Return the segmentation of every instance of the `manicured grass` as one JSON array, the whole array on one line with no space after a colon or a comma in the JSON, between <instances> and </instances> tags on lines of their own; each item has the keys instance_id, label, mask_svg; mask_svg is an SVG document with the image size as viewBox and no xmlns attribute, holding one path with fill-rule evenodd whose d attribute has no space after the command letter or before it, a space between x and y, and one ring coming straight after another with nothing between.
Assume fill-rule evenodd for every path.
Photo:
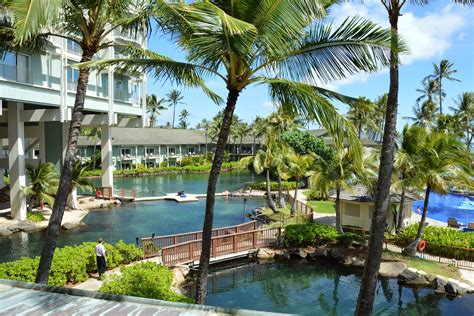
<instances>
[{"instance_id":1,"label":"manicured grass","mask_svg":"<svg viewBox=\"0 0 474 316\"><path fill-rule=\"evenodd\" d=\"M291 218L291 213L290 206L283 208L279 208L279 213L275 213L269 208L264 208L261 213L265 215L274 222L264 227L269 228L279 227L283 225L300 224L308 222L308 220L302 217L297 215Z\"/></svg>"},{"instance_id":2,"label":"manicured grass","mask_svg":"<svg viewBox=\"0 0 474 316\"><path fill-rule=\"evenodd\" d=\"M410 267L420 270L424 271L429 274L438 275L444 276L449 278L460 279L461 276L457 268L453 266L439 263L418 258L405 256L404 255L386 250L384 250L383 255L383 259L388 260L399 260L404 262Z\"/></svg>"},{"instance_id":3,"label":"manicured grass","mask_svg":"<svg viewBox=\"0 0 474 316\"><path fill-rule=\"evenodd\" d=\"M329 201L307 201L307 205L311 207L316 213L335 214L335 202Z\"/></svg>"}]
</instances>

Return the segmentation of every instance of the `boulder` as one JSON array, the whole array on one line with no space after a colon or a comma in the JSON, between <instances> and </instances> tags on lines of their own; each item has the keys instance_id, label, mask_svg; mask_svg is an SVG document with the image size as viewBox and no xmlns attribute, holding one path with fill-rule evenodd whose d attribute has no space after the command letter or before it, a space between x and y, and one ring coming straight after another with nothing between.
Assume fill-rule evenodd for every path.
<instances>
[{"instance_id":1,"label":"boulder","mask_svg":"<svg viewBox=\"0 0 474 316\"><path fill-rule=\"evenodd\" d=\"M431 285L431 284L426 278L426 277L420 274L415 270L410 268L407 268L402 272L398 275L398 279L401 284L410 286L421 287L426 287Z\"/></svg>"},{"instance_id":2,"label":"boulder","mask_svg":"<svg viewBox=\"0 0 474 316\"><path fill-rule=\"evenodd\" d=\"M290 255L293 257L304 259L306 258L308 254L305 249L306 248L295 248L290 251Z\"/></svg>"},{"instance_id":3,"label":"boulder","mask_svg":"<svg viewBox=\"0 0 474 316\"><path fill-rule=\"evenodd\" d=\"M447 294L452 295L457 295L460 290L458 284L452 281L448 281L445 287L445 290Z\"/></svg>"},{"instance_id":4,"label":"boulder","mask_svg":"<svg viewBox=\"0 0 474 316\"><path fill-rule=\"evenodd\" d=\"M8 236L14 233L14 231L13 231L8 228L3 227L1 228L0 229L0 237L7 236Z\"/></svg>"},{"instance_id":5,"label":"boulder","mask_svg":"<svg viewBox=\"0 0 474 316\"><path fill-rule=\"evenodd\" d=\"M353 259L352 266L357 267L364 267L365 265L365 259L362 259L354 257Z\"/></svg>"},{"instance_id":6,"label":"boulder","mask_svg":"<svg viewBox=\"0 0 474 316\"><path fill-rule=\"evenodd\" d=\"M257 252L257 258L262 259L273 259L275 256L275 251L269 248L259 248Z\"/></svg>"},{"instance_id":7,"label":"boulder","mask_svg":"<svg viewBox=\"0 0 474 316\"><path fill-rule=\"evenodd\" d=\"M379 275L382 277L393 278L397 278L399 274L401 274L406 268L407 270L407 266L405 263L401 262L394 261L392 262L383 262L380 264Z\"/></svg>"},{"instance_id":8,"label":"boulder","mask_svg":"<svg viewBox=\"0 0 474 316\"><path fill-rule=\"evenodd\" d=\"M345 257L344 251L340 248L333 248L332 250L331 248L330 255L332 259L339 261L343 261Z\"/></svg>"},{"instance_id":9,"label":"boulder","mask_svg":"<svg viewBox=\"0 0 474 316\"><path fill-rule=\"evenodd\" d=\"M62 223L62 228L66 230L70 230L75 228L79 226L86 225L81 222L67 222L63 224Z\"/></svg>"},{"instance_id":10,"label":"boulder","mask_svg":"<svg viewBox=\"0 0 474 316\"><path fill-rule=\"evenodd\" d=\"M172 269L173 279L173 287L178 288L183 284L185 283L187 274L189 273L189 269L185 269L180 267L176 267Z\"/></svg>"},{"instance_id":11,"label":"boulder","mask_svg":"<svg viewBox=\"0 0 474 316\"><path fill-rule=\"evenodd\" d=\"M19 225L18 226L19 230L29 233L30 232L34 232L39 231L47 227L48 223L49 222L43 221L44 222L35 223L28 221L24 221Z\"/></svg>"},{"instance_id":12,"label":"boulder","mask_svg":"<svg viewBox=\"0 0 474 316\"><path fill-rule=\"evenodd\" d=\"M345 256L341 262L343 264L347 266L351 266L353 263L355 259L357 259L356 257L346 256Z\"/></svg>"},{"instance_id":13,"label":"boulder","mask_svg":"<svg viewBox=\"0 0 474 316\"><path fill-rule=\"evenodd\" d=\"M438 293L443 293L447 290L445 290L446 286L448 283L446 279L439 277L438 276L435 280L435 292Z\"/></svg>"},{"instance_id":14,"label":"boulder","mask_svg":"<svg viewBox=\"0 0 474 316\"><path fill-rule=\"evenodd\" d=\"M275 254L274 258L280 260L286 260L290 259L290 255L288 251L289 250L283 249L279 250L275 250Z\"/></svg>"},{"instance_id":15,"label":"boulder","mask_svg":"<svg viewBox=\"0 0 474 316\"><path fill-rule=\"evenodd\" d=\"M328 256L328 251L326 247L324 246L320 247L318 247L315 252L309 253L307 258L311 260L316 260L320 258L324 258Z\"/></svg>"},{"instance_id":16,"label":"boulder","mask_svg":"<svg viewBox=\"0 0 474 316\"><path fill-rule=\"evenodd\" d=\"M304 249L308 255L315 253L317 251L316 247L310 246L309 246L305 248Z\"/></svg>"}]
</instances>

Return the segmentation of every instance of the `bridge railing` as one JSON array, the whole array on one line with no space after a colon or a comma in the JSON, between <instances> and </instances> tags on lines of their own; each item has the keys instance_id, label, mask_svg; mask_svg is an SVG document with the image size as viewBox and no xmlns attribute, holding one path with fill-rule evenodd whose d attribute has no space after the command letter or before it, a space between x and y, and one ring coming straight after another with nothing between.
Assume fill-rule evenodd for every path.
<instances>
[{"instance_id":1,"label":"bridge railing","mask_svg":"<svg viewBox=\"0 0 474 316\"><path fill-rule=\"evenodd\" d=\"M233 254L276 244L281 236L281 228L271 228L237 233L230 235L216 236L211 238L211 258L231 254ZM201 254L201 250L202 240L194 240L178 244L172 245L161 249L162 263L167 266L173 266L193 261L199 259Z\"/></svg>"},{"instance_id":2,"label":"bridge railing","mask_svg":"<svg viewBox=\"0 0 474 316\"><path fill-rule=\"evenodd\" d=\"M142 238L143 257L146 258L154 257L160 255L160 249L174 245L185 243L202 239L202 231L196 231L194 232L162 236ZM214 229L212 232L213 237L233 234L243 232L257 230L257 221L253 221L233 226Z\"/></svg>"},{"instance_id":3,"label":"bridge railing","mask_svg":"<svg viewBox=\"0 0 474 316\"><path fill-rule=\"evenodd\" d=\"M296 200L296 210L297 214L298 214L306 218L306 217L312 220L313 220L313 215L314 211L311 207L304 203L298 200ZM288 190L285 196L286 201L287 199L288 204L292 205L294 201L294 196L293 198L290 194Z\"/></svg>"}]
</instances>

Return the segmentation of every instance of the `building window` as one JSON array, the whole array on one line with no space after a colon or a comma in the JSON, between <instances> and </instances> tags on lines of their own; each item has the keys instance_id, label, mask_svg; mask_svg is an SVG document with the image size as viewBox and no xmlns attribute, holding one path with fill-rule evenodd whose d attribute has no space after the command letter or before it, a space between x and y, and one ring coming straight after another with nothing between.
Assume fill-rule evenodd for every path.
<instances>
[{"instance_id":1,"label":"building window","mask_svg":"<svg viewBox=\"0 0 474 316\"><path fill-rule=\"evenodd\" d=\"M121 168L124 169L131 169L132 167L131 163L127 162L122 162L121 164Z\"/></svg>"},{"instance_id":2,"label":"building window","mask_svg":"<svg viewBox=\"0 0 474 316\"><path fill-rule=\"evenodd\" d=\"M187 150L188 155L194 155L196 154L195 149L195 147L188 147Z\"/></svg>"},{"instance_id":3,"label":"building window","mask_svg":"<svg viewBox=\"0 0 474 316\"><path fill-rule=\"evenodd\" d=\"M175 156L176 154L176 148L174 147L168 147L168 156Z\"/></svg>"},{"instance_id":4,"label":"building window","mask_svg":"<svg viewBox=\"0 0 474 316\"><path fill-rule=\"evenodd\" d=\"M82 50L79 44L76 42L69 39L67 41L67 51L74 54L81 55L82 55Z\"/></svg>"},{"instance_id":5,"label":"building window","mask_svg":"<svg viewBox=\"0 0 474 316\"><path fill-rule=\"evenodd\" d=\"M155 148L151 147L152 148L148 147L146 149L146 156L155 156Z\"/></svg>"},{"instance_id":6,"label":"building window","mask_svg":"<svg viewBox=\"0 0 474 316\"><path fill-rule=\"evenodd\" d=\"M75 68L73 68L70 66L74 64L77 63L71 60L68 60L67 77L67 86L68 90L73 91L75 91L77 88L77 84L79 76L79 69Z\"/></svg>"},{"instance_id":7,"label":"building window","mask_svg":"<svg viewBox=\"0 0 474 316\"><path fill-rule=\"evenodd\" d=\"M244 154L252 154L252 146L248 146L244 145L243 147L242 145L241 153Z\"/></svg>"},{"instance_id":8,"label":"building window","mask_svg":"<svg viewBox=\"0 0 474 316\"><path fill-rule=\"evenodd\" d=\"M147 161L146 164L146 168L155 168L155 162L153 161Z\"/></svg>"},{"instance_id":9,"label":"building window","mask_svg":"<svg viewBox=\"0 0 474 316\"><path fill-rule=\"evenodd\" d=\"M33 158L37 159L38 157L39 159L40 154L40 150L38 149L34 149L33 152Z\"/></svg>"},{"instance_id":10,"label":"building window","mask_svg":"<svg viewBox=\"0 0 474 316\"><path fill-rule=\"evenodd\" d=\"M31 83L31 71L29 68L29 56L10 52L6 52L3 59L0 58L0 77L9 80L25 83Z\"/></svg>"},{"instance_id":11,"label":"building window","mask_svg":"<svg viewBox=\"0 0 474 316\"><path fill-rule=\"evenodd\" d=\"M132 152L131 148L121 148L121 156L124 157L131 157L132 153Z\"/></svg>"},{"instance_id":12,"label":"building window","mask_svg":"<svg viewBox=\"0 0 474 316\"><path fill-rule=\"evenodd\" d=\"M114 98L117 100L124 101L124 84L122 79L114 79Z\"/></svg>"},{"instance_id":13,"label":"building window","mask_svg":"<svg viewBox=\"0 0 474 316\"><path fill-rule=\"evenodd\" d=\"M345 214L348 216L359 218L360 218L360 206L359 204L349 203L345 203Z\"/></svg>"}]
</instances>

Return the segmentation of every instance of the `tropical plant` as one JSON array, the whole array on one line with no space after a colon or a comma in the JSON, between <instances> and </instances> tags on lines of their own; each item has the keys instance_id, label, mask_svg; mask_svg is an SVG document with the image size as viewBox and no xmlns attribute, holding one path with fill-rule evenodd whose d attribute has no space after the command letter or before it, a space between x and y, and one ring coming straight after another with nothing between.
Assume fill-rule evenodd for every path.
<instances>
[{"instance_id":1,"label":"tropical plant","mask_svg":"<svg viewBox=\"0 0 474 316\"><path fill-rule=\"evenodd\" d=\"M469 153L471 150L471 146L474 135L474 92L465 92L459 96L456 102L457 107L449 107L454 112L454 116L455 120L458 124L459 129L463 133L463 137L468 151Z\"/></svg>"},{"instance_id":2,"label":"tropical plant","mask_svg":"<svg viewBox=\"0 0 474 316\"><path fill-rule=\"evenodd\" d=\"M28 206L30 212L31 211L35 202L39 204L41 211L44 206L44 202L48 203L52 208L54 204L54 198L52 195L56 192L58 184L58 175L55 169L54 164L50 163L40 163L37 167L29 166L27 168L28 185L23 190L25 195L30 195Z\"/></svg>"},{"instance_id":3,"label":"tropical plant","mask_svg":"<svg viewBox=\"0 0 474 316\"><path fill-rule=\"evenodd\" d=\"M427 77L428 78L435 79L437 83L438 90L438 94L439 108L440 114L443 114L442 107L442 102L445 95L442 89L442 80L445 79L451 81L455 81L460 82L460 80L452 77L458 70L453 69L453 63L448 60L441 60L440 64L433 64L434 69L433 74ZM462 1L456 1L459 2L464 2Z\"/></svg>"},{"instance_id":4,"label":"tropical plant","mask_svg":"<svg viewBox=\"0 0 474 316\"><path fill-rule=\"evenodd\" d=\"M87 166L83 165L81 161L76 161L74 166L71 185L68 197L68 207L74 209L78 209L77 198L77 189L81 189L83 191L91 191L94 189L94 185L92 183L86 176L87 170Z\"/></svg>"},{"instance_id":5,"label":"tropical plant","mask_svg":"<svg viewBox=\"0 0 474 316\"><path fill-rule=\"evenodd\" d=\"M447 194L449 191L449 186L457 186L461 185L472 186L473 182L470 178L470 166L472 159L472 154L468 153L463 149L461 144L451 135L432 131L426 135L419 145L420 147L416 163L416 178L420 187L424 187L425 193L422 215L417 234L412 243L403 249L403 253L412 256L416 255L416 248L422 237L423 231L425 226L426 214L428 210L428 205L431 191L440 194Z\"/></svg>"},{"instance_id":6,"label":"tropical plant","mask_svg":"<svg viewBox=\"0 0 474 316\"><path fill-rule=\"evenodd\" d=\"M157 117L160 113L160 111L169 109L165 106L161 104L167 101L163 98L162 98L158 100L157 96L154 94L152 94L147 96L147 113L149 114L150 118L150 127L155 127L156 125Z\"/></svg>"},{"instance_id":7,"label":"tropical plant","mask_svg":"<svg viewBox=\"0 0 474 316\"><path fill-rule=\"evenodd\" d=\"M188 128L189 124L188 117L189 119L190 113L185 109L184 109L180 112L179 117L179 128L186 129Z\"/></svg>"},{"instance_id":8,"label":"tropical plant","mask_svg":"<svg viewBox=\"0 0 474 316\"><path fill-rule=\"evenodd\" d=\"M374 120L374 109L371 101L364 97L360 97L357 101L350 104L350 108L347 114L348 120L352 122L356 127L359 139L361 139L363 130L367 131L376 129L377 125L376 127Z\"/></svg>"},{"instance_id":9,"label":"tropical plant","mask_svg":"<svg viewBox=\"0 0 474 316\"><path fill-rule=\"evenodd\" d=\"M181 92L175 89L173 89L166 95L167 99L167 102L171 105L169 106L173 106L173 113L172 128L175 128L175 122L176 106L180 104L184 104L182 101L184 97L182 96Z\"/></svg>"},{"instance_id":10,"label":"tropical plant","mask_svg":"<svg viewBox=\"0 0 474 316\"><path fill-rule=\"evenodd\" d=\"M239 122L236 127L236 134L239 138L240 139L238 155L238 159L240 160L242 152L242 150L243 138L247 136L251 132L252 128L251 127L248 123L244 122Z\"/></svg>"},{"instance_id":11,"label":"tropical plant","mask_svg":"<svg viewBox=\"0 0 474 316\"><path fill-rule=\"evenodd\" d=\"M5 1L5 7L13 18L13 24L14 42L20 46L40 34L63 38L78 44L82 50L81 62L89 62L95 57L97 52L111 47L115 44L109 39L109 34L116 30L133 33L149 29L147 24L151 7L151 1L119 0L89 1L69 0L46 0L42 1ZM85 99L90 72L90 68L86 66L80 69L77 86L76 96L71 119L66 152L52 214L49 223L37 275L36 282L41 283L47 283L52 260L71 184L73 170L76 158L75 153L77 145L77 140L80 133Z\"/></svg>"},{"instance_id":12,"label":"tropical plant","mask_svg":"<svg viewBox=\"0 0 474 316\"><path fill-rule=\"evenodd\" d=\"M436 103L431 100L427 100L420 103L422 104L418 103L413 107L414 117L403 117L406 119L413 121L415 126L419 126L425 128L432 128L435 126L437 119L437 115L436 113L438 110Z\"/></svg>"},{"instance_id":13,"label":"tropical plant","mask_svg":"<svg viewBox=\"0 0 474 316\"><path fill-rule=\"evenodd\" d=\"M330 3L311 0L262 1L257 3L249 0L222 2L171 3L161 0L156 2L156 20L165 33L173 34L172 38L186 54L187 62L178 62L144 49L133 49L133 59L114 61L98 61L95 65L102 66L114 64L132 69L153 71L157 78L169 79L188 86L200 86L216 102L223 100L203 84L203 76L221 79L227 90L228 94L208 185L202 248L197 286L197 303L204 303L207 278L216 184L223 159L233 115L238 98L244 89L256 83L267 85L272 100L280 104L290 104L289 112L305 115L326 128L333 136L337 145L342 147L344 137L348 138L350 146L360 146L353 128L327 99L331 98L345 101L354 100L331 91L317 87L317 83L340 79L361 71L376 71L380 65L388 65L391 33L369 21L359 18L349 18L336 28L329 24L315 23L326 15L326 8Z\"/></svg>"},{"instance_id":14,"label":"tropical plant","mask_svg":"<svg viewBox=\"0 0 474 316\"><path fill-rule=\"evenodd\" d=\"M203 119L196 125L196 129L203 129L205 132L205 153L207 157L208 151L208 143L209 131L212 122L206 119Z\"/></svg>"},{"instance_id":15,"label":"tropical plant","mask_svg":"<svg viewBox=\"0 0 474 316\"><path fill-rule=\"evenodd\" d=\"M305 177L309 176L309 173L314 163L315 159L313 155L302 155L298 154L291 150L287 150L284 154L283 163L278 165L278 171L283 179L287 180L291 178L295 180L296 184L294 192L294 197L292 205L290 211L291 216L296 216L296 209L298 198L298 190L301 180Z\"/></svg>"}]
</instances>

